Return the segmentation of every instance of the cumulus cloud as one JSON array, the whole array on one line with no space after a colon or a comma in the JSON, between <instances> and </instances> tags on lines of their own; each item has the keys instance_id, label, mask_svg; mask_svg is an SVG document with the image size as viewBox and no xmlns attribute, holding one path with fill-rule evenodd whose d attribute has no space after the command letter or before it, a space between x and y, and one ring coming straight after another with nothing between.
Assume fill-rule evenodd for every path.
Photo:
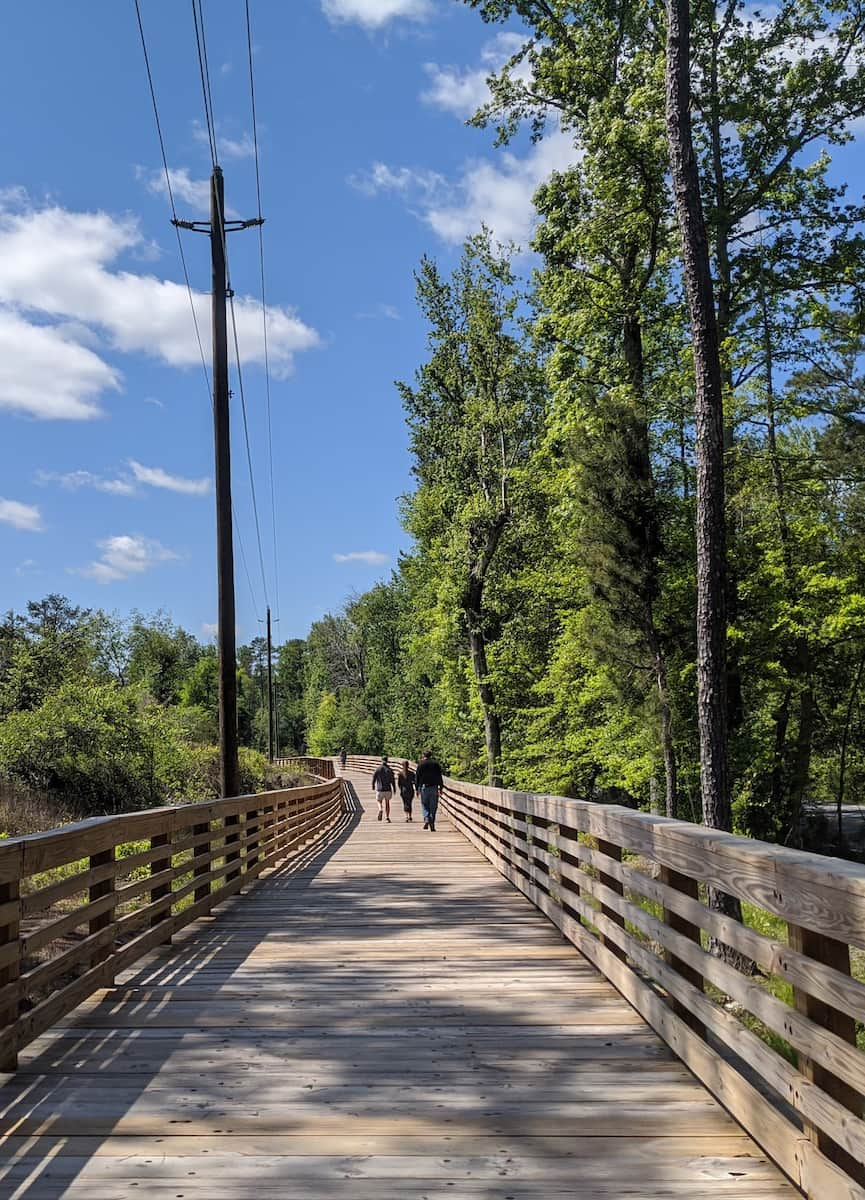
<instances>
[{"instance_id":1,"label":"cumulus cloud","mask_svg":"<svg viewBox=\"0 0 865 1200\"><path fill-rule=\"evenodd\" d=\"M56 483L66 490L73 491L88 488L114 495L133 495L137 491L134 482L128 477L113 478L99 475L84 469L79 469L63 473L38 471L35 482L42 484Z\"/></svg>"},{"instance_id":2,"label":"cumulus cloud","mask_svg":"<svg viewBox=\"0 0 865 1200\"><path fill-rule=\"evenodd\" d=\"M185 167L172 167L168 172L172 192L176 200L189 206L199 213L208 214L210 210L210 178L193 178L189 169ZM155 195L168 196L168 183L163 169L156 169L149 171L139 166L136 170L137 177L144 182L148 190Z\"/></svg>"},{"instance_id":3,"label":"cumulus cloud","mask_svg":"<svg viewBox=\"0 0 865 1200\"><path fill-rule=\"evenodd\" d=\"M120 372L106 363L94 349L105 345L121 353L143 353L171 367L195 367L200 360L185 284L119 268L117 260L145 245L135 220L101 212L77 213L53 205L39 209L10 205L0 198L0 406L43 418L87 419L100 415L99 396L120 385ZM320 345L319 335L289 308L275 305L268 309L268 342L271 362L278 377L291 372L295 353ZM263 363L264 345L260 308L256 298L239 296L234 301L242 362ZM195 292L193 302L207 353L210 334L209 295Z\"/></svg>"},{"instance_id":4,"label":"cumulus cloud","mask_svg":"<svg viewBox=\"0 0 865 1200\"><path fill-rule=\"evenodd\" d=\"M172 560L176 560L179 556L156 540L137 535L116 535L98 542L97 547L102 552L100 558L83 567L69 569L74 573L95 579L98 583L106 584L122 580L147 571L161 563Z\"/></svg>"},{"instance_id":5,"label":"cumulus cloud","mask_svg":"<svg viewBox=\"0 0 865 1200\"><path fill-rule=\"evenodd\" d=\"M348 180L349 184L363 194L371 197L389 191L407 196L420 194L430 198L447 188L447 179L439 173L428 169L403 167L393 168L382 162L375 162L369 169L352 174Z\"/></svg>"},{"instance_id":6,"label":"cumulus cloud","mask_svg":"<svg viewBox=\"0 0 865 1200\"><path fill-rule=\"evenodd\" d=\"M524 39L521 35L510 32L501 32L482 48L479 67L463 68L429 63L425 64L424 69L429 79L429 86L422 94L422 100L464 119L469 117L488 101L490 95L487 79L498 72L524 44ZM521 62L514 70L513 77L527 81L530 75L530 65Z\"/></svg>"},{"instance_id":7,"label":"cumulus cloud","mask_svg":"<svg viewBox=\"0 0 865 1200\"><path fill-rule=\"evenodd\" d=\"M382 319L394 321L401 321L401 315L397 307L388 303L380 302L371 309L356 313L356 319L361 320L373 320Z\"/></svg>"},{"instance_id":8,"label":"cumulus cloud","mask_svg":"<svg viewBox=\"0 0 865 1200\"><path fill-rule=\"evenodd\" d=\"M90 349L69 339L68 331L55 327L30 323L24 317L0 304L0 407L38 419L88 420L100 415L98 397L106 391L119 388L119 374Z\"/></svg>"},{"instance_id":9,"label":"cumulus cloud","mask_svg":"<svg viewBox=\"0 0 865 1200\"><path fill-rule=\"evenodd\" d=\"M191 479L170 474L160 467L147 467L130 458L129 465L137 482L146 485L188 495L204 495L210 491L210 478Z\"/></svg>"},{"instance_id":10,"label":"cumulus cloud","mask_svg":"<svg viewBox=\"0 0 865 1200\"><path fill-rule=\"evenodd\" d=\"M0 521L22 531L39 532L43 529L39 507L0 497Z\"/></svg>"},{"instance_id":11,"label":"cumulus cloud","mask_svg":"<svg viewBox=\"0 0 865 1200\"><path fill-rule=\"evenodd\" d=\"M391 167L378 162L362 179L362 186L355 176L349 181L369 196L389 192L399 196L445 242L458 244L484 224L489 227L497 241L528 247L537 218L532 199L538 187L556 170L564 170L576 160L577 154L571 136L553 129L523 156L509 151L499 152L494 159L475 159L466 163L459 177L450 181L423 168Z\"/></svg>"},{"instance_id":12,"label":"cumulus cloud","mask_svg":"<svg viewBox=\"0 0 865 1200\"><path fill-rule=\"evenodd\" d=\"M221 159L231 159L236 160L254 157L255 151L255 144L252 136L248 133L242 134L240 138L231 138L217 133L218 146Z\"/></svg>"},{"instance_id":13,"label":"cumulus cloud","mask_svg":"<svg viewBox=\"0 0 865 1200\"><path fill-rule=\"evenodd\" d=\"M193 479L171 474L160 467L148 467L130 458L127 462L131 472L114 477L98 474L82 468L63 473L43 471L37 472L36 482L43 485L54 483L69 491L76 491L87 488L110 494L131 496L139 494L141 485L168 490L185 495L206 495L210 489L210 480L206 478Z\"/></svg>"},{"instance_id":14,"label":"cumulus cloud","mask_svg":"<svg viewBox=\"0 0 865 1200\"><path fill-rule=\"evenodd\" d=\"M216 133L217 148L220 160L238 160L255 157L255 144L252 134L245 131L237 138L230 137L222 132L221 127L217 126ZM209 136L206 126L196 119L193 123L193 136L200 143L209 149ZM230 72L231 64L224 64L221 70L226 74Z\"/></svg>"},{"instance_id":15,"label":"cumulus cloud","mask_svg":"<svg viewBox=\"0 0 865 1200\"><path fill-rule=\"evenodd\" d=\"M433 7L431 0L322 0L322 11L332 23L356 23L368 29L378 29L392 21L400 18L418 21L426 20L432 13Z\"/></svg>"},{"instance_id":16,"label":"cumulus cloud","mask_svg":"<svg viewBox=\"0 0 865 1200\"><path fill-rule=\"evenodd\" d=\"M389 556L381 552L373 550L367 550L365 551L358 551L341 554L336 552L333 556L334 561L339 563L354 562L360 562L370 565L383 565L389 561Z\"/></svg>"}]
</instances>

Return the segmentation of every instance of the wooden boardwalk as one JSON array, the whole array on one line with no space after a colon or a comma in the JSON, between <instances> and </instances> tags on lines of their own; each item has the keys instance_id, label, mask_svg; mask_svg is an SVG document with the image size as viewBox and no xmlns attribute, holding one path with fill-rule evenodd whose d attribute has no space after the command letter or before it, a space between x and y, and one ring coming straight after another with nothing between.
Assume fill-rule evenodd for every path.
<instances>
[{"instance_id":1,"label":"wooden boardwalk","mask_svg":"<svg viewBox=\"0 0 865 1200\"><path fill-rule=\"evenodd\" d=\"M268 874L246 894L193 926L26 1048L19 1073L0 1089L3 1141L0 1157L0 1195L6 1200L125 1200L139 1194L150 1200L421 1200L540 1200L545 1197L730 1197L780 1200L799 1194L611 987L444 819L432 835L394 810L392 825L376 822L368 776L353 776L362 807L315 858Z\"/></svg>"}]
</instances>

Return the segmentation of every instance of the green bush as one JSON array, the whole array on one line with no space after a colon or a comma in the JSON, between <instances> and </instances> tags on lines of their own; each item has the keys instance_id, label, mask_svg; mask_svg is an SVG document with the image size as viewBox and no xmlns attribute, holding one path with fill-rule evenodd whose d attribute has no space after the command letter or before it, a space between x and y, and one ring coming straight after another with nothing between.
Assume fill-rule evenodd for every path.
<instances>
[{"instance_id":1,"label":"green bush","mask_svg":"<svg viewBox=\"0 0 865 1200\"><path fill-rule=\"evenodd\" d=\"M10 714L0 725L0 776L54 798L76 813L86 815L113 813L158 805L212 800L219 795L218 751L215 745L190 742L189 713L145 702L136 691L110 682L83 681L67 682L32 710ZM245 793L263 789L267 760L259 752L240 748L241 789Z\"/></svg>"}]
</instances>

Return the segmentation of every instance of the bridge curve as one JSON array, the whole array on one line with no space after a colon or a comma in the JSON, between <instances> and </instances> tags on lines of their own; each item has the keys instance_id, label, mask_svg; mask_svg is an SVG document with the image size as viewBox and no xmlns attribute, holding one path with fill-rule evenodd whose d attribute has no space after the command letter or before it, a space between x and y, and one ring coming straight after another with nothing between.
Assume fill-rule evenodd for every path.
<instances>
[{"instance_id":1,"label":"bridge curve","mask_svg":"<svg viewBox=\"0 0 865 1200\"><path fill-rule=\"evenodd\" d=\"M344 779L310 788L246 798L238 840L242 873L234 880L234 895L203 894L207 863L195 865L205 915L184 922L165 899L165 870L184 880L204 843L214 854L215 826L200 812L171 819L187 823L169 844L151 836L149 904L169 913L175 945L157 945L60 1020L19 1041L18 1069L0 1088L0 1193L16 1200L108 1200L146 1192L155 1198L296 1200L344 1196L359 1200L434 1197L539 1200L543 1197L733 1197L781 1200L799 1193L670 1048L695 1066L693 1054L662 1021L666 1042L644 1022L645 1004L620 976L616 989L571 943L580 939L572 924L594 889L600 899L580 927L623 969L626 956L615 940L633 930L615 906L625 903L621 845L636 834L619 823L620 852L602 838L580 841L549 804L530 813L530 797L451 782L434 837L393 809L391 823L376 821L370 790L370 761L354 757ZM828 1158L819 1200L860 1195ZM98 923L101 875L90 857L89 921ZM582 890L564 904L557 890L572 869L582 869ZM8 919L12 847L5 847L6 909ZM686 1012L658 999L671 1021L685 1023ZM225 879L227 839L211 872ZM657 887L686 887L667 870ZM166 940L158 924L150 933L155 943ZM7 977L0 1002L16 988Z\"/></svg>"}]
</instances>

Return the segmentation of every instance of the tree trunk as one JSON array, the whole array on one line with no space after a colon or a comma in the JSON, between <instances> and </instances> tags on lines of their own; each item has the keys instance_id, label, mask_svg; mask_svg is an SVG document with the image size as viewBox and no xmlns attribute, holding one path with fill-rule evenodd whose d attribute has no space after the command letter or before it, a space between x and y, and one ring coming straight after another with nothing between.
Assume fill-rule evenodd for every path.
<instances>
[{"instance_id":1,"label":"tree trunk","mask_svg":"<svg viewBox=\"0 0 865 1200\"><path fill-rule=\"evenodd\" d=\"M489 678L483 616L483 597L487 573L493 560L509 517L507 510L503 509L485 534L482 546L472 564L462 602L462 609L466 620L473 671L483 712L488 784L495 787L502 787L500 770L501 756L501 721L496 708L494 690Z\"/></svg>"},{"instance_id":2,"label":"tree trunk","mask_svg":"<svg viewBox=\"0 0 865 1200\"><path fill-rule=\"evenodd\" d=\"M667 817L674 818L678 817L678 804L677 761L672 729L672 720L667 683L666 662L660 647L656 645L653 652L660 713L660 733L665 772L665 809Z\"/></svg>"},{"instance_id":3,"label":"tree trunk","mask_svg":"<svg viewBox=\"0 0 865 1200\"><path fill-rule=\"evenodd\" d=\"M802 813L809 788L815 709L812 681L808 672L799 699L798 727L791 783L790 829L786 841L795 845L801 845L802 823Z\"/></svg>"},{"instance_id":4,"label":"tree trunk","mask_svg":"<svg viewBox=\"0 0 865 1200\"><path fill-rule=\"evenodd\" d=\"M644 358L641 323L637 315L627 314L623 323L623 353L635 399L642 411L635 412L633 423L634 444L630 448L630 469L637 485L638 502L634 519L642 522L640 533L643 544L643 576L641 581L644 633L653 659L658 695L660 722L660 739L665 769L666 815L674 818L677 814L677 764L672 729L672 716L668 697L666 662L654 618L654 604L658 590L658 559L660 551L660 535L647 420L645 414Z\"/></svg>"},{"instance_id":5,"label":"tree trunk","mask_svg":"<svg viewBox=\"0 0 865 1200\"><path fill-rule=\"evenodd\" d=\"M720 358L707 238L691 132L689 59L690 19L688 0L668 0L668 27L666 53L666 89L667 133L693 342L696 396L697 518L697 618L698 716L701 758L701 790L704 821L713 828L730 829L731 822L726 735L726 622L725 589L726 561L724 496L723 409Z\"/></svg>"},{"instance_id":6,"label":"tree trunk","mask_svg":"<svg viewBox=\"0 0 865 1200\"><path fill-rule=\"evenodd\" d=\"M668 144L692 334L696 398L697 519L697 665L702 811L706 826L730 831L732 824L727 741L726 632L726 562L724 466L724 422L721 366L709 253L690 118L690 0L667 0L666 83L666 119ZM708 893L709 907L741 921L741 905L737 899L713 888ZM750 973L754 968L751 962L723 943L716 943L713 951Z\"/></svg>"},{"instance_id":7,"label":"tree trunk","mask_svg":"<svg viewBox=\"0 0 865 1200\"><path fill-rule=\"evenodd\" d=\"M838 788L836 803L836 809L838 848L839 854L843 851L844 845L843 820L843 805L846 777L846 764L850 730L854 705L860 686L865 665L865 653L860 657L854 682L850 692L847 706L840 754Z\"/></svg>"},{"instance_id":8,"label":"tree trunk","mask_svg":"<svg viewBox=\"0 0 865 1200\"><path fill-rule=\"evenodd\" d=\"M480 625L480 613L467 613L469 641L473 669L478 688L478 694L483 712L488 784L494 787L502 787L500 770L501 752L501 726L500 719L495 707L494 690L489 680L485 641Z\"/></svg>"}]
</instances>

